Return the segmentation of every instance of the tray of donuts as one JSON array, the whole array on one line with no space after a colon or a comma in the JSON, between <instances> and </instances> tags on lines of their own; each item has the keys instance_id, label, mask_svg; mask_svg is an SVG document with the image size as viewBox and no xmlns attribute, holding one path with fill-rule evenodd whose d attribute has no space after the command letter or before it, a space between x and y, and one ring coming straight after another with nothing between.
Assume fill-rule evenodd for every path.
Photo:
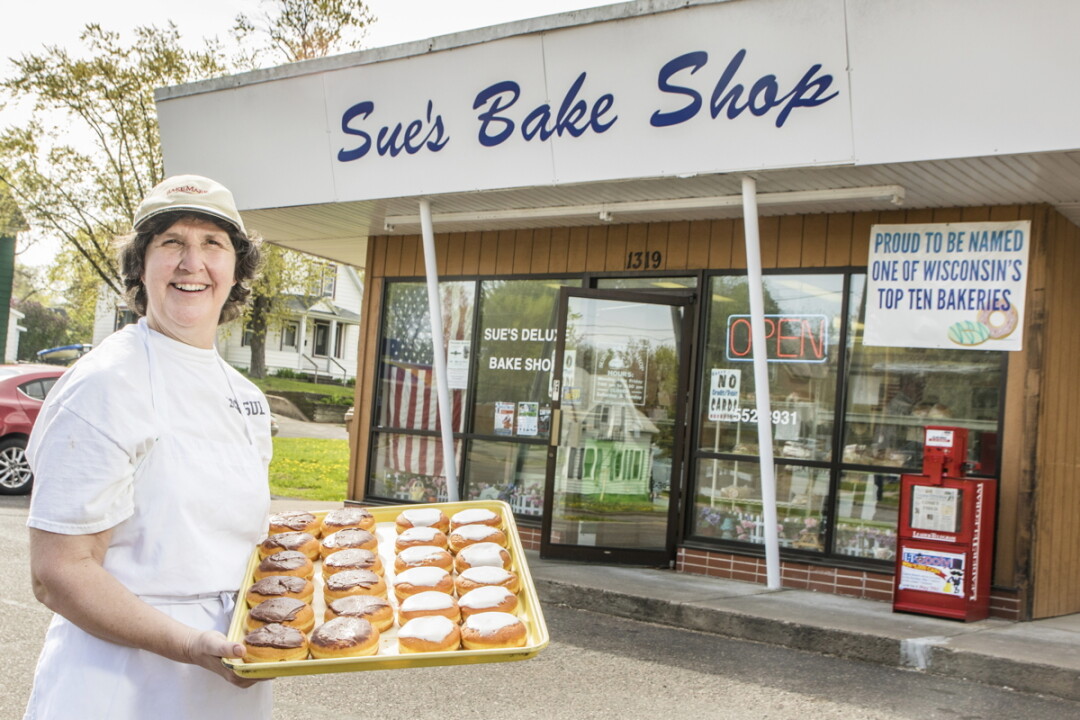
<instances>
[{"instance_id":1,"label":"tray of donuts","mask_svg":"<svg viewBox=\"0 0 1080 720\"><path fill-rule=\"evenodd\" d=\"M244 660L223 660L238 675L255 678L521 660L533 657L549 643L548 632L511 509L503 501L479 500L450 503L363 507L348 506L326 512L284 511L271 516L268 536L253 552L227 636L246 645Z\"/></svg>"}]
</instances>

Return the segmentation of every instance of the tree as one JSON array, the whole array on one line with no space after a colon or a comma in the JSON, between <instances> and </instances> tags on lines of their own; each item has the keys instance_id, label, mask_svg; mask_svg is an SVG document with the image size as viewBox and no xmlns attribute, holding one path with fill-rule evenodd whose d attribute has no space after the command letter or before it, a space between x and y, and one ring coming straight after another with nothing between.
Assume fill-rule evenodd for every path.
<instances>
[{"instance_id":1,"label":"tree","mask_svg":"<svg viewBox=\"0 0 1080 720\"><path fill-rule=\"evenodd\" d=\"M35 230L60 238L75 254L77 264L84 265L115 294L122 295L122 284L113 250L113 238L129 230L135 208L151 187L161 180L164 172L153 93L156 88L187 83L257 66L263 59L290 62L357 47L364 28L373 20L363 3L355 0L269 0L269 10L253 21L241 15L237 20L235 47L227 49L215 40L206 41L198 51L183 49L176 26L136 28L134 42L125 45L118 34L91 23L83 32L84 57L76 57L63 48L48 46L41 52L12 60L16 72L0 82L0 86L15 101L32 102L33 119L22 127L6 129L0 136L0 188L7 188ZM278 315L281 289L297 285L295 273L288 282L266 277L253 288L257 314L248 320L262 333L252 365L262 368L265 332ZM268 247L268 268L302 269L311 266L297 254ZM76 274L81 284L86 275Z\"/></svg>"},{"instance_id":2,"label":"tree","mask_svg":"<svg viewBox=\"0 0 1080 720\"><path fill-rule=\"evenodd\" d=\"M247 46L246 40L252 36L263 35L269 40L269 47L263 50L257 48L249 57L249 62L256 65L266 52L287 63L316 58L359 48L366 29L375 19L363 3L357 0L263 0L274 9L254 19L242 14L237 16L233 32L241 47Z\"/></svg>"},{"instance_id":3,"label":"tree","mask_svg":"<svg viewBox=\"0 0 1080 720\"><path fill-rule=\"evenodd\" d=\"M134 44L124 45L118 34L91 23L80 36L88 52L86 58L73 57L64 47L48 46L42 52L12 59L16 73L0 82L13 99L32 101L33 119L24 127L7 129L0 137L0 184L8 188L32 226L63 239L109 288L121 295L122 287L112 247L113 238L129 229L134 210L147 191L163 178L163 165L153 95L156 87L178 84L225 73L219 47L212 42L199 52L182 49L176 26L136 28Z\"/></svg>"},{"instance_id":4,"label":"tree","mask_svg":"<svg viewBox=\"0 0 1080 720\"><path fill-rule=\"evenodd\" d=\"M18 354L18 359L23 361L35 360L37 351L67 344L68 319L64 313L44 306L34 301L26 301L18 304L18 310L24 314L23 323L27 329L20 338Z\"/></svg>"},{"instance_id":5,"label":"tree","mask_svg":"<svg viewBox=\"0 0 1080 720\"><path fill-rule=\"evenodd\" d=\"M314 58L359 47L364 30L374 19L361 1L353 0L268 0L273 9L254 20L242 14L237 17L234 32L239 47L253 46L257 49L237 63L258 66L264 57L287 63ZM251 358L248 372L252 378L263 378L266 374L265 351L266 332L273 327L280 326L289 314L289 297L311 297L311 302L318 299L313 293L322 276L324 264L299 253L268 245L264 247L264 271L252 285L252 298L245 314L246 329L249 333ZM264 50L260 42L248 43L252 37L261 35L270 41Z\"/></svg>"}]
</instances>

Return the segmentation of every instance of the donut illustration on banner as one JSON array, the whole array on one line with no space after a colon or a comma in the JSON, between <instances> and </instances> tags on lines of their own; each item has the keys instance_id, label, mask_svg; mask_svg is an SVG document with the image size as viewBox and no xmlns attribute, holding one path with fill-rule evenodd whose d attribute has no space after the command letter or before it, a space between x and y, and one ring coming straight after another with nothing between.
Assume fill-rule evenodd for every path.
<instances>
[{"instance_id":1,"label":"donut illustration on banner","mask_svg":"<svg viewBox=\"0 0 1080 720\"><path fill-rule=\"evenodd\" d=\"M965 320L954 323L949 327L947 332L949 340L957 344L968 347L978 345L989 340L997 340L1006 338L1015 331L1019 323L1019 314L1014 304L1009 304L1003 308L1004 303L998 303L992 308L983 309L979 312L975 321Z\"/></svg>"}]
</instances>

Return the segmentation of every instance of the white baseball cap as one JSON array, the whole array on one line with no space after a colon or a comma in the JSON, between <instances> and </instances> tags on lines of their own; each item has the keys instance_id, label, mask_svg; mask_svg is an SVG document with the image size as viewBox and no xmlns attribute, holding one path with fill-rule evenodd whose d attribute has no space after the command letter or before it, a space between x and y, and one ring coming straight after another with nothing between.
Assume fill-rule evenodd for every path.
<instances>
[{"instance_id":1,"label":"white baseball cap","mask_svg":"<svg viewBox=\"0 0 1080 720\"><path fill-rule=\"evenodd\" d=\"M231 192L218 182L198 175L178 175L166 179L153 188L140 204L135 212L133 224L136 230L147 220L162 213L183 210L209 215L226 221L246 235L246 230Z\"/></svg>"}]
</instances>

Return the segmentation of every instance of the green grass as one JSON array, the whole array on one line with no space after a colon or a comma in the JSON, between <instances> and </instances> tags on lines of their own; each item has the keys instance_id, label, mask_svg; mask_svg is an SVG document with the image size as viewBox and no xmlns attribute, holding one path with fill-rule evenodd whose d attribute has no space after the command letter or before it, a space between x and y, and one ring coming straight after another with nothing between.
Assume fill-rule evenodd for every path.
<instances>
[{"instance_id":1,"label":"green grass","mask_svg":"<svg viewBox=\"0 0 1080 720\"><path fill-rule=\"evenodd\" d=\"M270 492L275 496L324 501L343 501L346 495L349 458L348 441L337 439L285 438L273 437L274 456L269 469Z\"/></svg>"},{"instance_id":2,"label":"green grass","mask_svg":"<svg viewBox=\"0 0 1080 720\"><path fill-rule=\"evenodd\" d=\"M250 379L265 393L272 394L276 392L288 391L297 392L306 392L330 396L334 398L346 398L350 405L355 393L354 388L333 384L318 384L295 379L272 377L260 379Z\"/></svg>"}]
</instances>

